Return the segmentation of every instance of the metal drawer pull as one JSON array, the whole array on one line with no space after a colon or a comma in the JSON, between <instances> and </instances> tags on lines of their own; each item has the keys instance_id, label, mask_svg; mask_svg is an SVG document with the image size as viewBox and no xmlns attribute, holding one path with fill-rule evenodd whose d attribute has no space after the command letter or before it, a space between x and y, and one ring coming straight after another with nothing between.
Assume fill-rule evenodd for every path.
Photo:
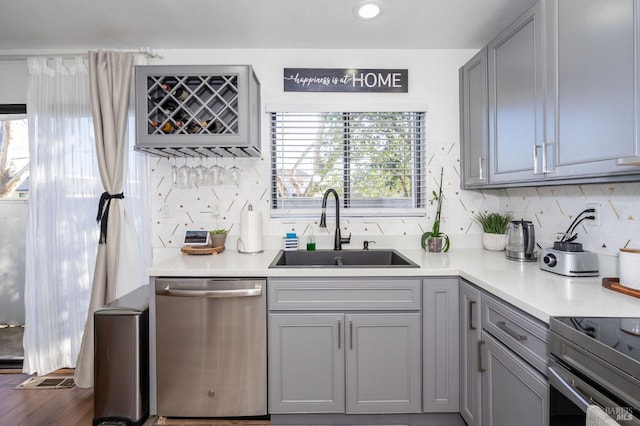
<instances>
[{"instance_id":1,"label":"metal drawer pull","mask_svg":"<svg viewBox=\"0 0 640 426\"><path fill-rule=\"evenodd\" d=\"M513 338L518 341L522 341L527 340L527 336L525 335L521 335L519 334L515 331L506 326L506 324L504 321L500 321L496 323L496 324L499 328Z\"/></svg>"},{"instance_id":2,"label":"metal drawer pull","mask_svg":"<svg viewBox=\"0 0 640 426\"><path fill-rule=\"evenodd\" d=\"M353 325L352 321L349 321L350 333L350 350L353 350Z\"/></svg>"},{"instance_id":3,"label":"metal drawer pull","mask_svg":"<svg viewBox=\"0 0 640 426\"><path fill-rule=\"evenodd\" d=\"M338 349L341 349L341 322L342 321L338 320Z\"/></svg>"},{"instance_id":4,"label":"metal drawer pull","mask_svg":"<svg viewBox=\"0 0 640 426\"><path fill-rule=\"evenodd\" d=\"M477 353L478 371L481 373L486 372L486 370L482 365L482 347L485 343L484 341L480 340L477 343Z\"/></svg>"},{"instance_id":5,"label":"metal drawer pull","mask_svg":"<svg viewBox=\"0 0 640 426\"><path fill-rule=\"evenodd\" d=\"M474 301L469 301L468 306L468 325L470 330L474 330L477 328L476 327L473 321L473 306L477 303Z\"/></svg>"}]
</instances>

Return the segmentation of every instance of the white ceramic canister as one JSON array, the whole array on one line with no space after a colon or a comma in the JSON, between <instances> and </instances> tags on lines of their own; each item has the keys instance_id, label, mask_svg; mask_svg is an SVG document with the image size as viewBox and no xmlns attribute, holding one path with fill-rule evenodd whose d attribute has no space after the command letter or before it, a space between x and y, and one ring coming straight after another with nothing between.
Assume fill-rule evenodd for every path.
<instances>
[{"instance_id":1,"label":"white ceramic canister","mask_svg":"<svg viewBox=\"0 0 640 426\"><path fill-rule=\"evenodd\" d=\"M619 258L619 276L620 285L633 289L640 290L640 249L621 248Z\"/></svg>"}]
</instances>

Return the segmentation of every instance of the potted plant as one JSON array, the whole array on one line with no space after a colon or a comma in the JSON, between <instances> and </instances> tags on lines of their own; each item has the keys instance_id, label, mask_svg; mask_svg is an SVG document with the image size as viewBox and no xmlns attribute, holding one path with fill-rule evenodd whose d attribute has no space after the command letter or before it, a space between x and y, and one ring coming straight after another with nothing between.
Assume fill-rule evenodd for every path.
<instances>
[{"instance_id":1,"label":"potted plant","mask_svg":"<svg viewBox=\"0 0 640 426\"><path fill-rule=\"evenodd\" d=\"M224 246L225 244L226 239L228 231L225 229L217 229L210 231L210 234L211 246L216 247Z\"/></svg>"},{"instance_id":2,"label":"potted plant","mask_svg":"<svg viewBox=\"0 0 640 426\"><path fill-rule=\"evenodd\" d=\"M513 218L512 214L488 213L479 213L475 215L475 220L482 226L483 230L482 242L485 249L495 251L501 251L505 249L506 243L506 231Z\"/></svg>"},{"instance_id":3,"label":"potted plant","mask_svg":"<svg viewBox=\"0 0 640 426\"><path fill-rule=\"evenodd\" d=\"M427 250L430 252L440 252L442 251L447 252L450 247L450 240L447 234L440 231L441 214L442 204L442 191L443 169L441 167L441 173L438 193L432 191L433 197L430 203L437 202L437 210L433 226L431 231L423 233L421 240L421 244L422 248Z\"/></svg>"}]
</instances>

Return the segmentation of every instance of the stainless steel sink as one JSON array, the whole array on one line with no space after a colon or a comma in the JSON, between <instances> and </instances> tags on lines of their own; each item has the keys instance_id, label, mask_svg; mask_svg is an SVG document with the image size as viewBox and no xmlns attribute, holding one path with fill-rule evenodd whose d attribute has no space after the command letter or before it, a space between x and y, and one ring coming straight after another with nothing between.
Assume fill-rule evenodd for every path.
<instances>
[{"instance_id":1,"label":"stainless steel sink","mask_svg":"<svg viewBox=\"0 0 640 426\"><path fill-rule=\"evenodd\" d=\"M306 251L288 251L280 250L268 268L390 268L415 268L420 266L395 250L375 249L377 250L328 250Z\"/></svg>"}]
</instances>

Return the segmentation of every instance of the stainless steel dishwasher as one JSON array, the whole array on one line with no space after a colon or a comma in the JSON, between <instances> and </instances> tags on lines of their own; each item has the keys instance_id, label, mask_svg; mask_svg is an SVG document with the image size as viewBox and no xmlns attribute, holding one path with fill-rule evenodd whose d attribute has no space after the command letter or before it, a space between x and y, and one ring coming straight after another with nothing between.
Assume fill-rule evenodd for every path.
<instances>
[{"instance_id":1,"label":"stainless steel dishwasher","mask_svg":"<svg viewBox=\"0 0 640 426\"><path fill-rule=\"evenodd\" d=\"M266 279L161 278L155 280L156 305L157 399L157 415L171 417L222 417L261 416L267 414L266 333Z\"/></svg>"}]
</instances>

